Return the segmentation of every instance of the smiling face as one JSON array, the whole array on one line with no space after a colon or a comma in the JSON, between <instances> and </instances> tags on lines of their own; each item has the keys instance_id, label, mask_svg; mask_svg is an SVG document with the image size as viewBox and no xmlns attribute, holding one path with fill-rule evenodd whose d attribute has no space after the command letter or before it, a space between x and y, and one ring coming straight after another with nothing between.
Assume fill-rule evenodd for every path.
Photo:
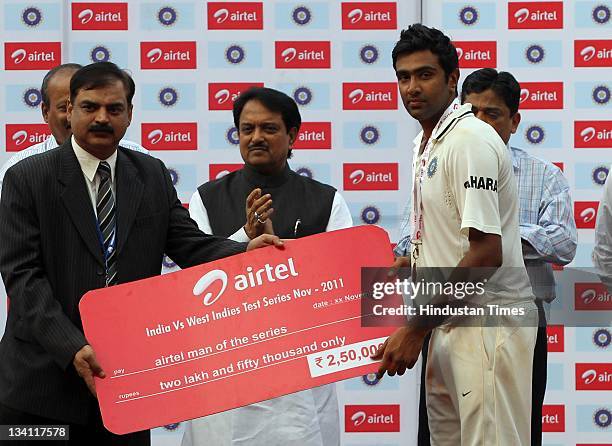
<instances>
[{"instance_id":1,"label":"smiling face","mask_svg":"<svg viewBox=\"0 0 612 446\"><path fill-rule=\"evenodd\" d=\"M295 140L297 133L297 128L286 129L281 113L271 111L259 101L254 99L246 103L240 115L238 128L240 152L245 163L259 172L265 174L276 174L282 172L285 166L290 147Z\"/></svg>"},{"instance_id":2,"label":"smiling face","mask_svg":"<svg viewBox=\"0 0 612 446\"><path fill-rule=\"evenodd\" d=\"M120 80L110 81L107 85L92 89L80 89L77 93L73 104L68 105L68 118L71 124L72 131L78 144L84 149L100 159L106 159L115 151L121 139L124 135L131 121L132 113L132 105L128 103L124 85Z\"/></svg>"},{"instance_id":3,"label":"smiling face","mask_svg":"<svg viewBox=\"0 0 612 446\"><path fill-rule=\"evenodd\" d=\"M396 64L396 73L399 91L405 108L411 116L419 121L424 129L434 126L444 111L456 95L456 91L459 74L457 69L447 77L440 63L437 55L428 50L424 50L398 56Z\"/></svg>"},{"instance_id":4,"label":"smiling face","mask_svg":"<svg viewBox=\"0 0 612 446\"><path fill-rule=\"evenodd\" d=\"M53 136L60 145L71 135L71 128L67 118L67 109L70 95L69 90L70 80L76 69L66 69L57 72L49 81L47 87L47 94L49 101L49 105L42 103L42 114L45 122L48 124Z\"/></svg>"},{"instance_id":5,"label":"smiling face","mask_svg":"<svg viewBox=\"0 0 612 446\"><path fill-rule=\"evenodd\" d=\"M472 104L472 109L476 117L487 123L493 127L499 135L506 145L508 144L511 134L515 133L520 122L520 115L518 112L512 115L507 105L491 88L478 93L470 93L465 96L464 102Z\"/></svg>"}]
</instances>

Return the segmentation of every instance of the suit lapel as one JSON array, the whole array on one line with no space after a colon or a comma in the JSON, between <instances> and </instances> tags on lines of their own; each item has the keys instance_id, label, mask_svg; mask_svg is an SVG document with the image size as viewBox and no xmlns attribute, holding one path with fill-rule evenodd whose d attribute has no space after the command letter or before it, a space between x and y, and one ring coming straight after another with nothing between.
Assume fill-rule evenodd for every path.
<instances>
[{"instance_id":1,"label":"suit lapel","mask_svg":"<svg viewBox=\"0 0 612 446\"><path fill-rule=\"evenodd\" d=\"M73 149L69 138L60 148L60 153L61 165L58 180L65 187L60 195L64 205L73 223L88 249L100 264L104 267L104 262L102 250L96 229L96 219L91 200L85 183L85 179L79 163Z\"/></svg>"},{"instance_id":2,"label":"suit lapel","mask_svg":"<svg viewBox=\"0 0 612 446\"><path fill-rule=\"evenodd\" d=\"M126 242L128 236L141 202L144 189L144 185L140 179L139 172L130 159L123 151L124 149L119 148L118 152L116 170L116 192L117 214L117 254L119 255Z\"/></svg>"}]
</instances>

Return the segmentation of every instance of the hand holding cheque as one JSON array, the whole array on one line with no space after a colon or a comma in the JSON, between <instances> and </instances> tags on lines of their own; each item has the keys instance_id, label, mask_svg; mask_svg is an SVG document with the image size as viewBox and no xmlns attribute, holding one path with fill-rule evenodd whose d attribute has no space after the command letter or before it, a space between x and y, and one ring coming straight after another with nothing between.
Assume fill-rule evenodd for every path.
<instances>
[{"instance_id":1,"label":"hand holding cheque","mask_svg":"<svg viewBox=\"0 0 612 446\"><path fill-rule=\"evenodd\" d=\"M387 234L377 227L358 227L286 242L284 249L262 249L219 260L175 273L87 293L79 303L85 332L107 377L94 380L105 426L113 432L124 433L199 417L374 371L378 368L370 357L392 331L394 327L361 327L361 266L390 265L393 259Z\"/></svg>"}]
</instances>

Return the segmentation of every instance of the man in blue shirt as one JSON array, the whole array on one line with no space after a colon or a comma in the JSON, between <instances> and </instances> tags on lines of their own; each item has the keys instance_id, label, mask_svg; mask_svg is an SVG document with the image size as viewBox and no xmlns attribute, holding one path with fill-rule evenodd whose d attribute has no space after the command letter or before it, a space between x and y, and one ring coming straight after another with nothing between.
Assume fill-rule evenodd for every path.
<instances>
[{"instance_id":1,"label":"man in blue shirt","mask_svg":"<svg viewBox=\"0 0 612 446\"><path fill-rule=\"evenodd\" d=\"M540 320L534 354L532 391L532 414L531 445L542 445L542 408L546 384L547 344L544 303L549 303L556 297L552 263L564 265L572 261L576 250L577 236L568 184L560 169L551 163L535 157L522 150L509 145L510 136L516 131L521 119L518 109L520 100L520 86L512 74L487 68L475 71L466 78L462 86L461 103L471 103L475 116L493 126L511 152L514 172L519 187L519 210L520 232L524 259L536 299ZM421 403L419 420L419 446L429 445L429 435L423 389L421 389ZM397 256L407 256L410 248L409 235L404 233L395 250ZM405 259L395 262L399 265L409 263ZM423 350L425 363L427 349L426 345Z\"/></svg>"}]
</instances>

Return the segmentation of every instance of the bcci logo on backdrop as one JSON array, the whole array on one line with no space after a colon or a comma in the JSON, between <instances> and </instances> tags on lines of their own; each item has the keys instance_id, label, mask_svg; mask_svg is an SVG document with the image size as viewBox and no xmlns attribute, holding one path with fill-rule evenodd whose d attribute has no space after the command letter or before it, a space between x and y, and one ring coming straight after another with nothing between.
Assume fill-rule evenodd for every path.
<instances>
[{"instance_id":1,"label":"bcci logo on backdrop","mask_svg":"<svg viewBox=\"0 0 612 446\"><path fill-rule=\"evenodd\" d=\"M603 391L612 390L612 363L576 363L575 368L576 390L586 390Z\"/></svg>"},{"instance_id":2,"label":"bcci logo on backdrop","mask_svg":"<svg viewBox=\"0 0 612 446\"><path fill-rule=\"evenodd\" d=\"M542 432L565 432L565 405L553 405L545 404L542 408Z\"/></svg>"},{"instance_id":3,"label":"bcci logo on backdrop","mask_svg":"<svg viewBox=\"0 0 612 446\"><path fill-rule=\"evenodd\" d=\"M497 48L496 41L454 41L458 56L460 68L496 68L497 64Z\"/></svg>"},{"instance_id":4,"label":"bcci logo on backdrop","mask_svg":"<svg viewBox=\"0 0 612 446\"><path fill-rule=\"evenodd\" d=\"M197 150L197 123L141 123L141 139L143 146L150 150Z\"/></svg>"},{"instance_id":5,"label":"bcci logo on backdrop","mask_svg":"<svg viewBox=\"0 0 612 446\"><path fill-rule=\"evenodd\" d=\"M610 21L611 13L610 8L606 5L601 4L593 8L592 15L593 21L597 24L602 25L606 24Z\"/></svg>"},{"instance_id":6,"label":"bcci logo on backdrop","mask_svg":"<svg viewBox=\"0 0 612 446\"><path fill-rule=\"evenodd\" d=\"M301 126L296 140L293 147L296 149L331 149L332 131L331 122L304 122Z\"/></svg>"},{"instance_id":7,"label":"bcci logo on backdrop","mask_svg":"<svg viewBox=\"0 0 612 446\"><path fill-rule=\"evenodd\" d=\"M344 190L398 190L398 163L345 163L343 166L343 182Z\"/></svg>"},{"instance_id":8,"label":"bcci logo on backdrop","mask_svg":"<svg viewBox=\"0 0 612 446\"><path fill-rule=\"evenodd\" d=\"M42 14L40 9L36 7L28 7L24 9L21 15L22 21L26 26L31 27L36 27L42 22L43 18Z\"/></svg>"},{"instance_id":9,"label":"bcci logo on backdrop","mask_svg":"<svg viewBox=\"0 0 612 446\"><path fill-rule=\"evenodd\" d=\"M259 30L263 29L263 3L259 2L207 2L208 30Z\"/></svg>"},{"instance_id":10,"label":"bcci logo on backdrop","mask_svg":"<svg viewBox=\"0 0 612 446\"><path fill-rule=\"evenodd\" d=\"M598 105L606 105L610 102L611 94L610 89L605 85L599 85L593 89L592 96L593 102Z\"/></svg>"},{"instance_id":11,"label":"bcci logo on backdrop","mask_svg":"<svg viewBox=\"0 0 612 446\"><path fill-rule=\"evenodd\" d=\"M347 30L372 30L397 29L397 6L395 2L384 2L379 3L369 2L342 2L342 29Z\"/></svg>"},{"instance_id":12,"label":"bcci logo on backdrop","mask_svg":"<svg viewBox=\"0 0 612 446\"><path fill-rule=\"evenodd\" d=\"M226 141L230 144L235 146L239 145L239 136L237 128L234 126L232 126L226 130Z\"/></svg>"},{"instance_id":13,"label":"bcci logo on backdrop","mask_svg":"<svg viewBox=\"0 0 612 446\"><path fill-rule=\"evenodd\" d=\"M343 110L397 110L397 87L396 83L390 82L371 82L367 83L343 83Z\"/></svg>"},{"instance_id":14,"label":"bcci logo on backdrop","mask_svg":"<svg viewBox=\"0 0 612 446\"><path fill-rule=\"evenodd\" d=\"M520 101L520 109L563 109L563 82L521 82Z\"/></svg>"},{"instance_id":15,"label":"bcci logo on backdrop","mask_svg":"<svg viewBox=\"0 0 612 446\"><path fill-rule=\"evenodd\" d=\"M350 433L385 432L400 432L400 405L345 405L345 432Z\"/></svg>"},{"instance_id":16,"label":"bcci logo on backdrop","mask_svg":"<svg viewBox=\"0 0 612 446\"><path fill-rule=\"evenodd\" d=\"M612 310L612 296L601 282L581 283L579 282L574 284L575 296L575 309L578 311L608 311Z\"/></svg>"},{"instance_id":17,"label":"bcci logo on backdrop","mask_svg":"<svg viewBox=\"0 0 612 446\"><path fill-rule=\"evenodd\" d=\"M576 40L574 43L574 67L612 67L612 40Z\"/></svg>"},{"instance_id":18,"label":"bcci logo on backdrop","mask_svg":"<svg viewBox=\"0 0 612 446\"><path fill-rule=\"evenodd\" d=\"M602 349L604 349L610 346L612 342L612 332L608 329L604 328L600 328L595 330L592 338L594 345Z\"/></svg>"},{"instance_id":19,"label":"bcci logo on backdrop","mask_svg":"<svg viewBox=\"0 0 612 446\"><path fill-rule=\"evenodd\" d=\"M175 106L179 99L179 95L176 89L172 87L164 87L159 91L158 96L158 100L162 106L166 107L170 107Z\"/></svg>"},{"instance_id":20,"label":"bcci logo on backdrop","mask_svg":"<svg viewBox=\"0 0 612 446\"><path fill-rule=\"evenodd\" d=\"M209 105L209 110L219 111L220 110L232 110L234 101L242 92L247 90L252 87L263 87L264 83L208 83Z\"/></svg>"},{"instance_id":21,"label":"bcci logo on backdrop","mask_svg":"<svg viewBox=\"0 0 612 446\"><path fill-rule=\"evenodd\" d=\"M141 69L193 69L197 68L196 41L178 41L176 42L140 42L140 49Z\"/></svg>"},{"instance_id":22,"label":"bcci logo on backdrop","mask_svg":"<svg viewBox=\"0 0 612 446\"><path fill-rule=\"evenodd\" d=\"M21 43L9 42L5 42L4 47L5 70L48 70L61 63L61 42L25 42Z\"/></svg>"},{"instance_id":23,"label":"bcci logo on backdrop","mask_svg":"<svg viewBox=\"0 0 612 446\"><path fill-rule=\"evenodd\" d=\"M33 108L37 108L41 104L42 100L42 95L39 89L35 88L29 88L24 91L23 96L23 101L26 106Z\"/></svg>"},{"instance_id":24,"label":"bcci logo on backdrop","mask_svg":"<svg viewBox=\"0 0 612 446\"><path fill-rule=\"evenodd\" d=\"M312 19L312 13L310 9L306 6L301 5L293 9L291 16L294 23L300 26L304 26L309 24Z\"/></svg>"},{"instance_id":25,"label":"bcci logo on backdrop","mask_svg":"<svg viewBox=\"0 0 612 446\"><path fill-rule=\"evenodd\" d=\"M612 148L612 121L574 121L574 148Z\"/></svg>"},{"instance_id":26,"label":"bcci logo on backdrop","mask_svg":"<svg viewBox=\"0 0 612 446\"><path fill-rule=\"evenodd\" d=\"M5 142L6 152L15 152L20 151L32 145L40 143L46 140L51 134L47 124L6 124L5 129L6 138Z\"/></svg>"},{"instance_id":27,"label":"bcci logo on backdrop","mask_svg":"<svg viewBox=\"0 0 612 446\"><path fill-rule=\"evenodd\" d=\"M541 144L544 140L546 135L545 131L543 127L539 125L533 125L526 129L525 133L525 137L528 142L534 145Z\"/></svg>"},{"instance_id":28,"label":"bcci logo on backdrop","mask_svg":"<svg viewBox=\"0 0 612 446\"><path fill-rule=\"evenodd\" d=\"M275 67L281 69L325 69L331 67L331 47L329 41L275 41Z\"/></svg>"},{"instance_id":29,"label":"bcci logo on backdrop","mask_svg":"<svg viewBox=\"0 0 612 446\"><path fill-rule=\"evenodd\" d=\"M607 429L612 423L612 413L609 409L605 408L600 408L595 411L593 415L593 421L596 426L602 429Z\"/></svg>"},{"instance_id":30,"label":"bcci logo on backdrop","mask_svg":"<svg viewBox=\"0 0 612 446\"><path fill-rule=\"evenodd\" d=\"M292 95L296 103L301 106L306 106L311 102L313 98L313 94L311 89L302 85L294 90Z\"/></svg>"},{"instance_id":31,"label":"bcci logo on backdrop","mask_svg":"<svg viewBox=\"0 0 612 446\"><path fill-rule=\"evenodd\" d=\"M361 210L361 217L362 221L366 224L377 224L381 218L381 214L379 209L373 205L369 205ZM364 375L364 379L367 375Z\"/></svg>"},{"instance_id":32,"label":"bcci logo on backdrop","mask_svg":"<svg viewBox=\"0 0 612 446\"><path fill-rule=\"evenodd\" d=\"M593 183L598 186L602 186L604 185L606 180L609 173L609 168L606 166L601 165L603 166L597 166L597 167L593 169L592 176Z\"/></svg>"},{"instance_id":33,"label":"bcci logo on backdrop","mask_svg":"<svg viewBox=\"0 0 612 446\"><path fill-rule=\"evenodd\" d=\"M111 53L109 49L104 46L100 45L91 49L90 54L90 59L92 63L101 62L108 62L111 58Z\"/></svg>"},{"instance_id":34,"label":"bcci logo on backdrop","mask_svg":"<svg viewBox=\"0 0 612 446\"><path fill-rule=\"evenodd\" d=\"M508 2L508 29L563 29L563 2L560 1L556 2Z\"/></svg>"},{"instance_id":35,"label":"bcci logo on backdrop","mask_svg":"<svg viewBox=\"0 0 612 446\"><path fill-rule=\"evenodd\" d=\"M72 30L128 30L128 3L105 3L95 3L72 3Z\"/></svg>"}]
</instances>

